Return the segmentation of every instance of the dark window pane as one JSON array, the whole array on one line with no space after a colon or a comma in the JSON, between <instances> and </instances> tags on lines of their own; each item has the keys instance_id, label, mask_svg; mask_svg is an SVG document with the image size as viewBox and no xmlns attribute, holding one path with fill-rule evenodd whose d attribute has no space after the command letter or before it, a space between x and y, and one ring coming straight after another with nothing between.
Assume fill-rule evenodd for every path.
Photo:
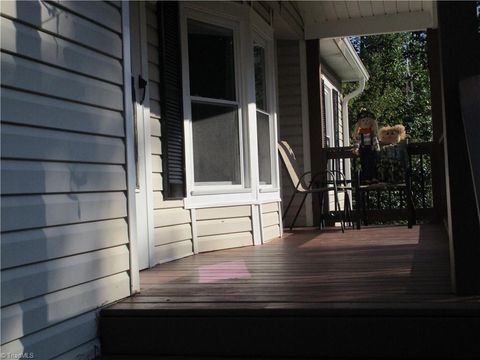
<instances>
[{"instance_id":1,"label":"dark window pane","mask_svg":"<svg viewBox=\"0 0 480 360\"><path fill-rule=\"evenodd\" d=\"M194 154L194 180L196 183L211 182L224 182L227 184L241 184L239 138L238 115L237 108L230 106L215 105L200 103L192 103L193 150Z\"/></svg>"},{"instance_id":2,"label":"dark window pane","mask_svg":"<svg viewBox=\"0 0 480 360\"><path fill-rule=\"evenodd\" d=\"M254 54L255 76L255 82L256 102L256 106L260 109L266 111L267 109L266 105L267 101L266 96L266 75L265 54L265 49L259 46L254 46Z\"/></svg>"},{"instance_id":3,"label":"dark window pane","mask_svg":"<svg viewBox=\"0 0 480 360\"><path fill-rule=\"evenodd\" d=\"M269 116L263 113L257 111L257 127L258 149L259 173L260 184L271 184L271 150L270 131Z\"/></svg>"},{"instance_id":4,"label":"dark window pane","mask_svg":"<svg viewBox=\"0 0 480 360\"><path fill-rule=\"evenodd\" d=\"M234 60L233 30L208 24L192 20L188 20L188 41L190 84L190 92L192 96L196 96L235 101L235 83Z\"/></svg>"}]
</instances>

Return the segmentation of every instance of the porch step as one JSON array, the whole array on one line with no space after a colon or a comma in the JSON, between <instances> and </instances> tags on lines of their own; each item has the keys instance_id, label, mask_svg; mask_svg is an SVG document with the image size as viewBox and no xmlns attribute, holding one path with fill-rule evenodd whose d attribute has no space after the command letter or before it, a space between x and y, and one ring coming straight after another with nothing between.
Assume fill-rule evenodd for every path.
<instances>
[{"instance_id":1,"label":"porch step","mask_svg":"<svg viewBox=\"0 0 480 360\"><path fill-rule=\"evenodd\" d=\"M100 324L100 333L103 355L108 359L115 359L114 355L133 356L145 356L197 358L253 358L314 358L336 359L364 358L391 359L420 358L451 359L480 358L479 336L480 332L480 304L330 304L308 303L283 304L235 303L215 304L216 309L204 304L179 303L173 304L135 304L126 302L116 304L101 311Z\"/></svg>"}]
</instances>

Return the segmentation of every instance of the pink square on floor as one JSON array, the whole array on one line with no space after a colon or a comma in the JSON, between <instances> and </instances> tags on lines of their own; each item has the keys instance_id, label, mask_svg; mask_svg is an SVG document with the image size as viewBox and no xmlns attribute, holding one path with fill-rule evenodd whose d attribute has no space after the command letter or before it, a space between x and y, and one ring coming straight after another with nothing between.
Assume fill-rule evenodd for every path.
<instances>
[{"instance_id":1,"label":"pink square on floor","mask_svg":"<svg viewBox=\"0 0 480 360\"><path fill-rule=\"evenodd\" d=\"M199 279L199 283L211 283L229 279L246 279L251 278L251 274L248 270L244 261L234 261L230 262L226 262L212 265L201 266L198 270Z\"/></svg>"}]
</instances>

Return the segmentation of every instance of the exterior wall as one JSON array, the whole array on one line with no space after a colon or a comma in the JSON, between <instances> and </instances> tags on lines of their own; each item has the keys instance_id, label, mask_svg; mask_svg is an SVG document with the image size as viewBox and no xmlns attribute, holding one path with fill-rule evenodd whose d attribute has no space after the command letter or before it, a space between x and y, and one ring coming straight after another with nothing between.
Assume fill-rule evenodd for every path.
<instances>
[{"instance_id":1,"label":"exterior wall","mask_svg":"<svg viewBox=\"0 0 480 360\"><path fill-rule=\"evenodd\" d=\"M157 263L161 263L188 256L193 254L191 219L190 211L183 208L183 201L164 201L163 197L162 162L160 98L159 91L159 43L157 25L156 4L149 1L146 5L148 57L149 91L151 141L152 165L153 205L154 247L154 256Z\"/></svg>"},{"instance_id":2,"label":"exterior wall","mask_svg":"<svg viewBox=\"0 0 480 360\"><path fill-rule=\"evenodd\" d=\"M275 202L273 203L262 204L261 208L261 212L262 220L261 218L262 234L262 238L264 243L272 240L281 236L281 213L278 211L280 210L279 203Z\"/></svg>"},{"instance_id":3,"label":"exterior wall","mask_svg":"<svg viewBox=\"0 0 480 360\"><path fill-rule=\"evenodd\" d=\"M1 240L2 272L1 287L2 353L31 353L37 359L64 358L93 358L98 347L95 310L104 305L130 295L127 201L127 188L122 49L122 17L120 5L112 3L36 2L3 2L1 9L1 48L2 105Z\"/></svg>"},{"instance_id":4,"label":"exterior wall","mask_svg":"<svg viewBox=\"0 0 480 360\"><path fill-rule=\"evenodd\" d=\"M196 209L196 227L198 239L198 248L199 252L203 252L228 248L243 246L253 245L253 231L251 207L249 204L244 206L238 206L200 209Z\"/></svg>"},{"instance_id":5,"label":"exterior wall","mask_svg":"<svg viewBox=\"0 0 480 360\"><path fill-rule=\"evenodd\" d=\"M184 202L180 200L163 200L162 173L160 108L159 85L159 71L157 23L155 3L146 3L146 9L149 70L150 114L152 165L153 200L154 205L153 214L155 257L157 263L161 263L192 255L194 251L194 233L195 235L195 252L204 252L242 246L253 245L253 229L251 209L250 205L209 208L188 210L184 208ZM195 221L192 222L191 212L195 212Z\"/></svg>"},{"instance_id":6,"label":"exterior wall","mask_svg":"<svg viewBox=\"0 0 480 360\"><path fill-rule=\"evenodd\" d=\"M257 244L280 236L280 230L278 210L278 203L262 205L265 210L264 214L260 213L259 206L246 205L185 209L184 201L180 200L171 201L163 199L162 174L161 134L159 84L159 69L157 23L156 9L155 4L150 2L146 5L147 33L149 72L149 94L151 140L153 199L153 224L154 228L153 235L156 262L160 263L191 255L195 252L204 252L243 246L254 245L255 232L259 234ZM264 224L264 237L262 238L262 228L260 224ZM261 220L254 221L255 217Z\"/></svg>"},{"instance_id":7,"label":"exterior wall","mask_svg":"<svg viewBox=\"0 0 480 360\"><path fill-rule=\"evenodd\" d=\"M342 106L343 98L341 92L341 81L337 79L324 63L322 65L322 74L328 81L338 93L338 117L339 121L338 123L339 145L340 147L344 146L344 127L342 115ZM329 192L328 197L328 204L330 210L335 210L335 201L333 192ZM343 192L338 193L338 199L342 210L344 207L345 195ZM343 163L341 161L339 170L344 173ZM333 166L330 162L328 166ZM335 160L330 160L331 162Z\"/></svg>"},{"instance_id":8,"label":"exterior wall","mask_svg":"<svg viewBox=\"0 0 480 360\"><path fill-rule=\"evenodd\" d=\"M277 40L277 47L278 81L279 125L280 133L279 140L286 140L289 144L294 152L301 170L304 171L304 159L302 111L301 71L299 42L292 40ZM283 165L281 168L281 177L283 206L285 207L293 193L295 185L292 184L289 176ZM285 225L289 226L301 202L301 196L297 195L285 219ZM306 219L305 208L303 208L300 213L295 226L302 226L306 225Z\"/></svg>"},{"instance_id":9,"label":"exterior wall","mask_svg":"<svg viewBox=\"0 0 480 360\"><path fill-rule=\"evenodd\" d=\"M298 41L286 40L277 40L277 46L279 109L280 140L286 140L292 148L296 156L301 171L305 171L305 159L304 132L309 130L304 128L302 121L301 61L301 56ZM294 188L286 171L282 166L282 189L283 205L285 208L293 193ZM342 119L341 104L342 104L341 87L341 83L328 68L322 65L322 75L328 79L339 93L339 119ZM297 195L285 219L285 226L290 225L303 197ZM303 226L307 225L307 214L306 205L304 205L295 224L297 226ZM343 136L344 132L342 120L339 125L340 146L343 146ZM329 193L329 208L334 210L334 197L333 193ZM343 210L344 194L340 192L339 197L340 204Z\"/></svg>"}]
</instances>

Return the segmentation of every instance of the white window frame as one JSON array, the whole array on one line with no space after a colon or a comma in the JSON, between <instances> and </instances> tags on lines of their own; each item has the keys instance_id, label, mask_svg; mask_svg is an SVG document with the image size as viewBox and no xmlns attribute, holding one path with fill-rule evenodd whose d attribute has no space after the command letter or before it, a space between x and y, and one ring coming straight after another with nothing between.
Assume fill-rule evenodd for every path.
<instances>
[{"instance_id":1,"label":"white window frame","mask_svg":"<svg viewBox=\"0 0 480 360\"><path fill-rule=\"evenodd\" d=\"M279 162L277 151L277 140L278 128L277 123L278 111L277 107L275 46L272 27L262 19L249 7L227 2L180 2L180 18L183 100L184 114L185 148L186 186L187 193L184 202L185 208L193 208L242 205L281 201L280 193ZM214 25L229 28L234 31L234 36L236 101L241 122L239 129L242 134L241 151L241 160L243 176L241 185L194 185L193 143L191 115L191 101L200 99L190 96L188 53L188 35L187 22L189 18ZM254 62L253 49L254 37L266 44L266 58L267 72L266 76L268 103L271 125L272 184L268 184L260 186L259 181L255 93ZM212 103L219 100L210 99Z\"/></svg>"},{"instance_id":2,"label":"white window frame","mask_svg":"<svg viewBox=\"0 0 480 360\"><path fill-rule=\"evenodd\" d=\"M189 68L188 57L188 20L190 19L232 30L233 34L234 52L234 63L235 89L236 101L217 99L205 97L191 96L190 91L189 71L183 73L183 77L188 81L188 90L186 86L184 92L184 97L187 101L184 111L188 118L187 125L189 128L189 133L190 137L188 143L191 144L193 154L192 115L192 102L217 105L227 105L236 106L238 110L237 117L239 131L240 159L240 184L227 184L223 185L223 182L209 182L197 183L194 181L195 177L193 160L193 156L189 167L192 175L189 179L191 183L191 191L200 190L200 191L217 190L226 190L230 189L235 190L245 188L245 168L243 151L244 147L243 125L245 121L245 117L242 110L243 99L241 89L241 81L239 81L241 74L240 65L237 59L240 52L239 37L240 39L239 24L233 21L208 15L193 11L187 11L186 15L182 20L184 26L187 33L187 39L182 44L183 52L182 62Z\"/></svg>"},{"instance_id":3,"label":"white window frame","mask_svg":"<svg viewBox=\"0 0 480 360\"><path fill-rule=\"evenodd\" d=\"M325 108L326 120L326 136L329 141L328 147L335 147L335 129L333 111L333 90L337 91L338 95L338 99L339 103L337 108L339 119L341 119L341 94L339 90L327 79L325 75L322 75L321 77L324 83L324 92L325 102L326 110ZM340 125L337 130L338 130L338 137L340 141L340 146L342 146L342 137L340 131ZM339 163L339 168L336 170L344 171L344 169L341 160ZM328 166L331 170L331 164L329 161Z\"/></svg>"},{"instance_id":4,"label":"white window frame","mask_svg":"<svg viewBox=\"0 0 480 360\"><path fill-rule=\"evenodd\" d=\"M248 84L253 78L253 70L250 65L253 60L248 57L246 45L250 51L251 33L249 21L249 9L230 3L208 3L180 2L180 18L183 98L185 142L186 185L187 195L184 202L185 208L191 208L239 204L252 204L255 200L256 187L253 186L255 177L252 173L252 153L248 146L251 142L251 134L249 134L251 124L249 111ZM194 183L194 163L191 107L192 99L213 103L232 104L238 104L241 177L241 184L210 184L200 185ZM188 33L187 22L188 18L233 30L234 40L234 53L236 101L201 98L190 96L189 68L188 57Z\"/></svg>"},{"instance_id":5,"label":"white window frame","mask_svg":"<svg viewBox=\"0 0 480 360\"><path fill-rule=\"evenodd\" d=\"M262 189L272 188L275 186L276 170L275 163L276 139L276 135L274 132L274 115L272 99L273 95L273 89L271 89L271 82L272 82L270 70L273 65L270 59L271 45L255 31L253 36L252 51L253 51L254 46L258 46L264 49L265 61L265 74L266 110L257 108L255 103L256 112L255 115L259 112L267 116L269 120L269 131L270 153L270 168L271 184L261 184L259 178L259 188ZM258 118L256 123L258 125Z\"/></svg>"},{"instance_id":6,"label":"white window frame","mask_svg":"<svg viewBox=\"0 0 480 360\"><path fill-rule=\"evenodd\" d=\"M324 102L325 106L325 112L326 120L325 118L326 128L325 130L326 134L327 142L326 147L334 147L334 142L335 136L334 132L333 115L333 89L337 90L329 80L326 77L322 75L322 79L324 83L324 91L323 95L325 100Z\"/></svg>"},{"instance_id":7,"label":"white window frame","mask_svg":"<svg viewBox=\"0 0 480 360\"><path fill-rule=\"evenodd\" d=\"M259 184L259 174L257 175L258 191L258 199L259 203L273 201L281 201L280 191L279 168L279 161L277 150L278 135L277 116L278 112L277 103L277 95L275 49L273 31L272 27L265 22L255 11L251 10L251 16L253 32L251 47L252 55L254 45L257 44L263 47L265 52L266 81L267 111L259 110L263 113L269 115L270 126L270 145L271 167L271 184ZM256 102L254 102L255 108L255 131L257 122L256 117ZM259 168L257 160L256 168L258 174ZM256 159L258 159L258 149L256 149ZM255 99L255 85L253 90Z\"/></svg>"},{"instance_id":8,"label":"white window frame","mask_svg":"<svg viewBox=\"0 0 480 360\"><path fill-rule=\"evenodd\" d=\"M338 93L338 102L339 100L338 109L338 113L339 119L342 119L341 114L341 104L342 98L341 93L336 86L335 86L329 81L325 75L320 76L324 82L325 90L323 95L325 96L325 93L328 93L328 104L327 101L327 97L325 103L326 107L325 111L326 117L326 134L330 141L330 147L335 147L335 138L334 129L335 131L333 112L333 89ZM340 133L340 125L338 129L339 132L340 146L342 146L342 137Z\"/></svg>"}]
</instances>

